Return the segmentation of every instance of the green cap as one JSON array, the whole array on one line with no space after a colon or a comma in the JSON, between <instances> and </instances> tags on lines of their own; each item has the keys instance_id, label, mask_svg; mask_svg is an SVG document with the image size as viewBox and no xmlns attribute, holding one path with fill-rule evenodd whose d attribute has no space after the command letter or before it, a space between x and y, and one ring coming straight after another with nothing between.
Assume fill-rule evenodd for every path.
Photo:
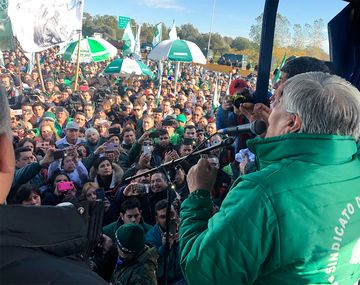
<instances>
[{"instance_id":1,"label":"green cap","mask_svg":"<svg viewBox=\"0 0 360 285\"><path fill-rule=\"evenodd\" d=\"M117 245L123 252L128 254L137 253L144 249L145 245L145 234L143 229L140 225L133 223L128 223L130 224L125 224L119 227L115 234L115 240Z\"/></svg>"},{"instance_id":2,"label":"green cap","mask_svg":"<svg viewBox=\"0 0 360 285\"><path fill-rule=\"evenodd\" d=\"M56 117L54 113L50 112L45 112L42 118L43 119L52 120L50 121L56 122Z\"/></svg>"},{"instance_id":3,"label":"green cap","mask_svg":"<svg viewBox=\"0 0 360 285\"><path fill-rule=\"evenodd\" d=\"M186 116L184 114L180 114L178 115L176 120L179 122L186 123Z\"/></svg>"}]
</instances>

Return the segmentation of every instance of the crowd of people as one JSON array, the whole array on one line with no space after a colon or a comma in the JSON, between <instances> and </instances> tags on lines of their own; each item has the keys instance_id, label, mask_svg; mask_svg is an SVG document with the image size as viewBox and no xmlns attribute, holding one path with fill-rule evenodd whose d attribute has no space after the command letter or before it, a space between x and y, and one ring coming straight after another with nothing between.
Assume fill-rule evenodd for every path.
<instances>
[{"instance_id":1,"label":"crowd of people","mask_svg":"<svg viewBox=\"0 0 360 285\"><path fill-rule=\"evenodd\" d=\"M253 283L258 278L280 265L271 261L265 266L267 254L277 246L261 239L253 245L241 243L248 250L246 255L262 262L247 259L243 253L234 252L234 260L218 247L211 249L216 239L222 240L225 249L238 240L250 240L258 228L250 226L263 219L270 236L279 236L279 225L275 226L275 215L271 210L271 201L261 195L247 196L246 189L268 189L270 173L260 170L270 162L281 158L271 156L269 148L262 150L265 157L256 162L254 154L260 146L252 144L247 148L246 142L255 136L251 134L240 134L231 146L208 151L206 163L199 155L192 156L169 168L141 176L144 172L202 149L219 144L227 136L217 135L217 130L262 119L270 127L262 136L268 138L298 131L309 132L302 127L307 122L302 113L300 119L287 120L276 108L284 103L289 113L297 113L295 103L285 103L291 85L300 84L293 78L298 74L313 71L330 74L333 70L324 62L313 58L303 57L292 59L283 67L280 82L274 82L275 93L264 104L256 103L254 77L242 78L236 70L231 77L210 72L196 65L184 64L179 71L178 81L174 82L174 66L167 64L160 74L155 63L149 62L155 77L122 77L102 73L108 62L80 64L79 86L75 88L75 63L63 62L55 47L40 53L41 69L34 68L29 72L30 64L20 50L4 52L4 66L1 70L1 81L10 106L10 119L16 168L7 203L28 206L52 206L74 204L80 201L102 201L105 209L102 224L102 234L88 261L89 267L103 279L114 284L164 284L166 279L167 284L208 284L209 280L216 280L211 284L236 284L236 277L244 283ZM227 213L222 206L230 210L228 219L241 220L241 224L224 229ZM230 268L252 268L247 275L232 274ZM212 257L217 264L212 272L204 273ZM289 174L273 175L272 181L279 181ZM287 268L277 276L291 276ZM340 131L329 130L328 134L346 135ZM283 122L282 129L274 128L275 122ZM312 158L317 154L311 154L304 160L311 164ZM235 181L235 190L241 185L242 192L230 190ZM183 217L179 241L180 211ZM216 212L215 218L206 230L208 221ZM253 205L266 212L251 211ZM346 134L354 137L360 134L350 131ZM234 200L243 202L234 207ZM229 231L239 239L231 238ZM234 197L225 200L229 193ZM301 235L293 239L301 241ZM299 147L294 137L293 144ZM168 269L164 273L164 262ZM326 153L318 159L325 159ZM285 222L293 223L295 218ZM274 277L271 284L278 280ZM251 202L261 203L255 206ZM309 165L298 165L305 168Z\"/></svg>"},{"instance_id":2,"label":"crowd of people","mask_svg":"<svg viewBox=\"0 0 360 285\"><path fill-rule=\"evenodd\" d=\"M160 284L164 283L164 268L167 192L171 190L171 220L173 231L170 237L167 278L168 284L185 284L180 267L178 232L180 206L189 194L185 175L200 157L194 156L169 169L170 179L161 171L128 181L129 177L159 166L164 163L186 156L195 151L220 143L223 138L216 133L217 129L232 126L247 119L236 114L233 104L236 87L232 92L234 96L226 95L230 82L229 76L217 75L195 65L186 64L182 67L178 81L174 82L174 66L167 64L160 75L154 63L148 62L154 73L154 78L140 77L123 78L102 73L108 62L80 64L79 85L75 91L75 64L62 61L57 48L51 48L41 53L41 71L35 67L29 72L30 65L20 50L4 52L4 66L1 71L1 80L6 92L10 108L16 170L7 202L13 204L40 206L47 205L55 206L67 202L103 200L105 208L101 247L107 248L100 254L96 253L91 260L91 268L107 281L125 280L121 262L129 257L122 254L135 248L136 253L146 251L141 259L144 264L152 264L149 273L156 272L155 280ZM254 169L254 159L250 160L247 153L238 153L235 161L235 153L245 146L245 140L235 144L228 148L213 150L210 154L215 165L219 166L217 181L212 190L214 211L220 207L232 183L238 176ZM118 256L116 246L121 239L117 234L123 224L139 224L142 230L133 229L145 237L138 242L131 234L128 241L120 241L127 248ZM248 81L241 79L240 91L245 90L246 100L253 91L254 83L253 79ZM109 247L102 245L110 242L114 245ZM163 81L159 87L159 76ZM215 108L222 102L222 106Z\"/></svg>"}]
</instances>

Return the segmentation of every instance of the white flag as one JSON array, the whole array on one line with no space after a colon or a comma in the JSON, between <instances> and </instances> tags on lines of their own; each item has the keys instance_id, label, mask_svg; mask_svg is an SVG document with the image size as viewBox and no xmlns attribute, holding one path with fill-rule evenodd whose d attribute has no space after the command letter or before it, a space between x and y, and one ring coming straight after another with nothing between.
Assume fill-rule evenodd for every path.
<instances>
[{"instance_id":1,"label":"white flag","mask_svg":"<svg viewBox=\"0 0 360 285\"><path fill-rule=\"evenodd\" d=\"M152 44L154 48L160 41L161 43L162 37L162 23L158 23L160 24L157 24L155 28L153 41Z\"/></svg>"},{"instance_id":2,"label":"white flag","mask_svg":"<svg viewBox=\"0 0 360 285\"><path fill-rule=\"evenodd\" d=\"M133 54L135 50L135 44L136 44L132 29L131 28L130 21L129 21L124 31L124 33L122 39L124 43L123 50L123 55L126 56Z\"/></svg>"},{"instance_id":3,"label":"white flag","mask_svg":"<svg viewBox=\"0 0 360 285\"><path fill-rule=\"evenodd\" d=\"M216 75L215 78L215 88L213 96L212 105L213 110L217 108L219 105L219 100L218 83L218 75Z\"/></svg>"},{"instance_id":4,"label":"white flag","mask_svg":"<svg viewBox=\"0 0 360 285\"><path fill-rule=\"evenodd\" d=\"M140 37L141 29L141 25L139 25L136 38L136 42L134 56L136 60L141 59L141 48Z\"/></svg>"},{"instance_id":5,"label":"white flag","mask_svg":"<svg viewBox=\"0 0 360 285\"><path fill-rule=\"evenodd\" d=\"M175 23L175 21L173 21L173 25L169 33L169 39L172 40L177 40L177 33Z\"/></svg>"},{"instance_id":6,"label":"white flag","mask_svg":"<svg viewBox=\"0 0 360 285\"><path fill-rule=\"evenodd\" d=\"M83 0L39 0L35 1L23 0L13 0L9 1L8 14L12 24L13 32L25 52L36 52L44 50L52 46L69 40L80 33L82 28Z\"/></svg>"}]
</instances>

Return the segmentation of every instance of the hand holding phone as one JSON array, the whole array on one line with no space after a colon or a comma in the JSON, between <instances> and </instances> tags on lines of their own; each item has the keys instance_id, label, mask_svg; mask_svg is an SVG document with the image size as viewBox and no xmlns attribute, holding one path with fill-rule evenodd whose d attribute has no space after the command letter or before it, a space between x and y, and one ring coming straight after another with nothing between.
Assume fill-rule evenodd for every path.
<instances>
[{"instance_id":1,"label":"hand holding phone","mask_svg":"<svg viewBox=\"0 0 360 285\"><path fill-rule=\"evenodd\" d=\"M67 192L74 189L74 185L72 181L68 181L70 182L60 182L56 184L57 190L62 193Z\"/></svg>"}]
</instances>

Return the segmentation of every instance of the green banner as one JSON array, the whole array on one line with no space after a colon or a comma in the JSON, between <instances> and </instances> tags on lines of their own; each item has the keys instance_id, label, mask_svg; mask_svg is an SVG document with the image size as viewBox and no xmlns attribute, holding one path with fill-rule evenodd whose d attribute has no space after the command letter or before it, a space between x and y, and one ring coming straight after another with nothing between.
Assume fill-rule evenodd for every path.
<instances>
[{"instance_id":1,"label":"green banner","mask_svg":"<svg viewBox=\"0 0 360 285\"><path fill-rule=\"evenodd\" d=\"M130 20L130 17L119 16L118 19L118 28L121 29L125 29L127 25Z\"/></svg>"}]
</instances>

